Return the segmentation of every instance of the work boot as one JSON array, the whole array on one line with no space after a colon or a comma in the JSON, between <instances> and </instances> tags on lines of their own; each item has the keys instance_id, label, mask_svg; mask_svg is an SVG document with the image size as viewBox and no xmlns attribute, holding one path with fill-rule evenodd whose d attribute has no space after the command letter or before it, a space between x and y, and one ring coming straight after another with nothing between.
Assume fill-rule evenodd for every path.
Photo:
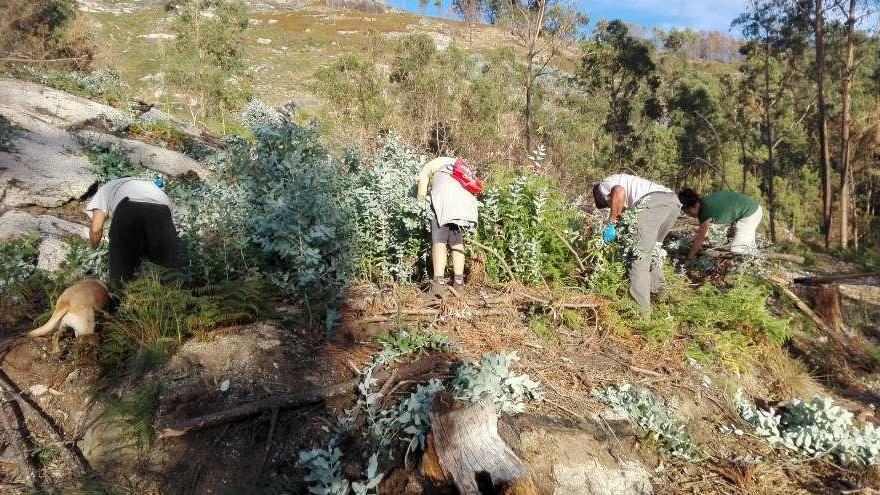
<instances>
[{"instance_id":1,"label":"work boot","mask_svg":"<svg viewBox=\"0 0 880 495\"><path fill-rule=\"evenodd\" d=\"M440 278L432 281L429 288L427 292L424 293L420 296L424 299L429 300L444 299L446 295L447 291L447 285L444 279Z\"/></svg>"},{"instance_id":2,"label":"work boot","mask_svg":"<svg viewBox=\"0 0 880 495\"><path fill-rule=\"evenodd\" d=\"M453 282L452 289L453 293L458 297L463 297L465 294L465 287L463 277L458 276L455 277Z\"/></svg>"}]
</instances>

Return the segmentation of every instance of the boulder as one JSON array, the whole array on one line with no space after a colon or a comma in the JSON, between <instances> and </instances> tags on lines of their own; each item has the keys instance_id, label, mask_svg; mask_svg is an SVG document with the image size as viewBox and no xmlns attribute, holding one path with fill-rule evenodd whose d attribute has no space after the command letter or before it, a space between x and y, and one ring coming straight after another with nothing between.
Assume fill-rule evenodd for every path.
<instances>
[{"instance_id":1,"label":"boulder","mask_svg":"<svg viewBox=\"0 0 880 495\"><path fill-rule=\"evenodd\" d=\"M36 232L43 236L50 236L67 239L73 236L77 236L88 239L88 227L49 215L33 215L26 212L11 210L0 216L0 241L7 240L29 232Z\"/></svg>"},{"instance_id":2,"label":"boulder","mask_svg":"<svg viewBox=\"0 0 880 495\"><path fill-rule=\"evenodd\" d=\"M83 123L89 120L103 117L115 122L127 120L127 116L122 112L112 107L59 90L38 84L14 79L0 78L0 114L5 115L6 110L26 115L33 119L55 127L64 127Z\"/></svg>"},{"instance_id":3,"label":"boulder","mask_svg":"<svg viewBox=\"0 0 880 495\"><path fill-rule=\"evenodd\" d=\"M71 251L71 245L59 238L54 236L46 236L40 243L38 250L37 268L49 272L57 272Z\"/></svg>"},{"instance_id":4,"label":"boulder","mask_svg":"<svg viewBox=\"0 0 880 495\"><path fill-rule=\"evenodd\" d=\"M88 232L87 227L48 215L34 215L24 212L12 210L0 216L0 241L7 240L33 231L40 235L38 250L37 268L45 271L54 272L58 270L66 259L71 249L67 239L74 236L87 238Z\"/></svg>"},{"instance_id":5,"label":"boulder","mask_svg":"<svg viewBox=\"0 0 880 495\"><path fill-rule=\"evenodd\" d=\"M201 166L199 162L188 156L178 152L132 139L122 138L108 134L90 130L82 130L75 133L83 142L93 143L105 146L117 146L132 163L170 176L179 177L192 173L202 179L210 177L211 172Z\"/></svg>"},{"instance_id":6,"label":"boulder","mask_svg":"<svg viewBox=\"0 0 880 495\"><path fill-rule=\"evenodd\" d=\"M643 460L638 457L637 438L627 422L589 423L572 424L559 418L535 416L521 416L513 418L505 418L499 428L505 440L530 469L538 493L549 495L647 495L653 493L649 472Z\"/></svg>"},{"instance_id":7,"label":"boulder","mask_svg":"<svg viewBox=\"0 0 880 495\"><path fill-rule=\"evenodd\" d=\"M7 207L17 207L35 205L46 207L57 207L67 202L81 198L98 180L87 157L78 154L80 146L70 134L46 121L44 117L37 118L16 108L4 106L5 94L0 99L0 114L18 128L15 133L9 151L0 151L0 202Z\"/></svg>"}]
</instances>

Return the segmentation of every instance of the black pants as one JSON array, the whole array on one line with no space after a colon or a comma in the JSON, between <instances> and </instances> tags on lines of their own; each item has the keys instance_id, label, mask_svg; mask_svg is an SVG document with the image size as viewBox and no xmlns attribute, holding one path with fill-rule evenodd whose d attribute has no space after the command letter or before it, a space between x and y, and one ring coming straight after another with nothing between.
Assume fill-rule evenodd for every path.
<instances>
[{"instance_id":1,"label":"black pants","mask_svg":"<svg viewBox=\"0 0 880 495\"><path fill-rule=\"evenodd\" d=\"M181 265L180 241L172 220L170 209L166 206L150 203L134 202L125 197L114 210L109 235L110 279L111 285L117 285L121 282L130 280L144 258L161 266L176 269Z\"/></svg>"}]
</instances>

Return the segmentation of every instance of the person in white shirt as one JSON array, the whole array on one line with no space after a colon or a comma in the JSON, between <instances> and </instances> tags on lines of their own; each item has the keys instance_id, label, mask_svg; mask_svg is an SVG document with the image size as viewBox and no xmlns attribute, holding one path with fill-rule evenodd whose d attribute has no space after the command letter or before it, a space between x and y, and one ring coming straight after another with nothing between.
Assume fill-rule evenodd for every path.
<instances>
[{"instance_id":1,"label":"person in white shirt","mask_svg":"<svg viewBox=\"0 0 880 495\"><path fill-rule=\"evenodd\" d=\"M132 278L143 259L147 259L159 265L174 269L181 266L180 241L171 216L171 202L161 188L164 184L161 179L121 178L109 181L98 189L85 208L86 214L91 218L90 239L92 247L96 248L100 245L106 220L112 217L109 236L110 285L117 285Z\"/></svg>"},{"instance_id":2,"label":"person in white shirt","mask_svg":"<svg viewBox=\"0 0 880 495\"><path fill-rule=\"evenodd\" d=\"M459 295L463 294L464 280L465 256L463 238L463 229L475 224L478 219L478 200L460 184L452 175L453 166L457 159L449 157L438 157L426 163L420 171L417 194L418 199L425 198L430 184L431 201L433 212L431 229L432 245L431 253L433 274L433 279L429 297L441 297L446 283L445 274L447 262L447 246L452 252L453 276L453 287Z\"/></svg>"},{"instance_id":3,"label":"person in white shirt","mask_svg":"<svg viewBox=\"0 0 880 495\"><path fill-rule=\"evenodd\" d=\"M636 217L637 255L629 267L630 293L646 315L650 314L650 295L658 293L663 288L664 278L662 263L652 261L652 253L657 243L663 241L679 216L681 205L676 195L668 188L637 176L625 174L618 174L607 177L593 187L594 200L597 208L610 208L609 222L603 232L604 242L613 242L617 236L617 224L624 209L634 207L639 210Z\"/></svg>"}]
</instances>

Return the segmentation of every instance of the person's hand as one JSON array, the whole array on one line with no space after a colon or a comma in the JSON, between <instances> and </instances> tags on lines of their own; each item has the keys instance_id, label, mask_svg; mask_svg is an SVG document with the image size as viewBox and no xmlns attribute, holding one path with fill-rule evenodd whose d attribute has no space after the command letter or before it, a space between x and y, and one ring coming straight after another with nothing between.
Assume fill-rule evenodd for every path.
<instances>
[{"instance_id":1,"label":"person's hand","mask_svg":"<svg viewBox=\"0 0 880 495\"><path fill-rule=\"evenodd\" d=\"M607 244L611 243L615 241L617 237L617 229L615 224L612 223L605 226L602 235L603 241Z\"/></svg>"}]
</instances>

